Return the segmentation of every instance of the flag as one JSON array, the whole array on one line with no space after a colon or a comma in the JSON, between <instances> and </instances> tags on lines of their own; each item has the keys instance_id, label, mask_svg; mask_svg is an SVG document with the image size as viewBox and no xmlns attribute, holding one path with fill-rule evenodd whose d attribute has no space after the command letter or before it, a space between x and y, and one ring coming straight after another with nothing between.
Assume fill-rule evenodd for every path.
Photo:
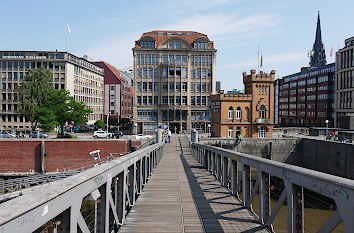
<instances>
[{"instance_id":1,"label":"flag","mask_svg":"<svg viewBox=\"0 0 354 233\"><path fill-rule=\"evenodd\" d=\"M263 59L261 54L260 68L261 66L262 68Z\"/></svg>"},{"instance_id":2,"label":"flag","mask_svg":"<svg viewBox=\"0 0 354 233\"><path fill-rule=\"evenodd\" d=\"M67 23L67 31L70 36L71 31L70 27Z\"/></svg>"},{"instance_id":3,"label":"flag","mask_svg":"<svg viewBox=\"0 0 354 233\"><path fill-rule=\"evenodd\" d=\"M333 53L333 45L330 52L330 57L332 57Z\"/></svg>"}]
</instances>

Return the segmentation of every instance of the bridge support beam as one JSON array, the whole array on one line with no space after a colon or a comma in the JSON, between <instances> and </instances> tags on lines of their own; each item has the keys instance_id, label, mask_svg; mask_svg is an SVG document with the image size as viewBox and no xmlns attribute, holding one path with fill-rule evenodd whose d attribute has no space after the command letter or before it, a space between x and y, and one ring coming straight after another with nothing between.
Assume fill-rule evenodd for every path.
<instances>
[{"instance_id":1,"label":"bridge support beam","mask_svg":"<svg viewBox=\"0 0 354 233\"><path fill-rule=\"evenodd\" d=\"M246 206L249 201L251 192L251 173L250 166L243 164L242 165L243 169L242 170L242 187L243 205Z\"/></svg>"}]
</instances>

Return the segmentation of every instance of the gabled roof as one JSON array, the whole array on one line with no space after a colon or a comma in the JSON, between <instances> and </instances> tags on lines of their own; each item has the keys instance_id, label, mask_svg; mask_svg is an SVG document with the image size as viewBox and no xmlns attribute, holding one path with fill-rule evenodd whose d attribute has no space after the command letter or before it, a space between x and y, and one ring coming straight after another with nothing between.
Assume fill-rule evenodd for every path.
<instances>
[{"instance_id":1,"label":"gabled roof","mask_svg":"<svg viewBox=\"0 0 354 233\"><path fill-rule=\"evenodd\" d=\"M210 41L207 35L198 32L192 31L170 31L160 30L156 30L154 31L146 32L142 34L142 35L138 41L136 41L134 49L135 48L140 48L140 40L141 40L145 37L150 37L156 40L156 47L157 47L164 41L169 38L171 38L175 37L180 38L184 40L193 47L192 45L193 41L194 41L199 38L203 38L210 42L209 45L209 49L214 49L214 46L212 41Z\"/></svg>"},{"instance_id":2,"label":"gabled roof","mask_svg":"<svg viewBox=\"0 0 354 233\"><path fill-rule=\"evenodd\" d=\"M118 70L113 66L108 63L104 62L105 61L101 61L99 62L94 62L94 64L95 64L103 68L104 68L104 84L120 84L123 82L128 82Z\"/></svg>"}]
</instances>

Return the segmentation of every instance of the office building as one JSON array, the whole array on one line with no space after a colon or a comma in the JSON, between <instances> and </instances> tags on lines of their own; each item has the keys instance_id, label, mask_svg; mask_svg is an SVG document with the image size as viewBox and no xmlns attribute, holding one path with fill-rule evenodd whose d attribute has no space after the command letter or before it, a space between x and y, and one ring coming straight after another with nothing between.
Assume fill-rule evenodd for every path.
<instances>
[{"instance_id":1,"label":"office building","mask_svg":"<svg viewBox=\"0 0 354 233\"><path fill-rule=\"evenodd\" d=\"M334 113L333 109L334 95L334 75L335 65L334 63L326 65L326 57L321 35L320 18L318 13L316 33L315 40L312 51L310 53L310 67L302 67L300 72L283 77L281 80L277 80L275 85L277 93L274 100L278 114L275 113L275 121L281 126L311 127L312 126L326 126L325 120L329 121L328 126L332 127L334 122Z\"/></svg>"},{"instance_id":2,"label":"office building","mask_svg":"<svg viewBox=\"0 0 354 233\"><path fill-rule=\"evenodd\" d=\"M101 61L99 62L93 62L98 66L103 68L105 76L104 79L104 109L103 113L105 118L109 113L109 117L118 119L127 118L132 119L132 90L131 81L126 79L123 74L119 71L113 66L105 62Z\"/></svg>"},{"instance_id":3,"label":"office building","mask_svg":"<svg viewBox=\"0 0 354 233\"><path fill-rule=\"evenodd\" d=\"M334 108L335 116L335 127L341 128L354 129L354 102L353 104L354 93L354 37L352 37L345 40L345 46L336 53L336 72L335 95L335 110Z\"/></svg>"},{"instance_id":4,"label":"office building","mask_svg":"<svg viewBox=\"0 0 354 233\"><path fill-rule=\"evenodd\" d=\"M243 94L236 93L226 94L222 91L218 94L211 96L212 104L212 124L211 122L212 131L211 132L213 136L220 137L234 138L240 136L247 138L257 138L272 137L273 123L273 88L275 73L273 69L270 74L264 73L261 71L257 75L255 70L251 70L250 74L243 73L243 81L245 88L245 93Z\"/></svg>"},{"instance_id":5,"label":"office building","mask_svg":"<svg viewBox=\"0 0 354 233\"><path fill-rule=\"evenodd\" d=\"M133 49L134 63L134 94L133 118L137 125L136 132L141 133L146 133L153 132L159 126L163 124L167 124L173 132L177 131L195 129L205 131L207 125L211 122L210 105L210 94L216 93L215 67L216 51L213 44L205 34L191 31L150 31L142 34L139 40L136 41Z\"/></svg>"},{"instance_id":6,"label":"office building","mask_svg":"<svg viewBox=\"0 0 354 233\"><path fill-rule=\"evenodd\" d=\"M1 110L0 125L7 129L16 128L21 129L29 129L30 123L22 116L18 115L18 95L17 88L22 81L28 70L42 67L49 70L53 73L53 84L55 89L63 89L68 90L75 100L86 104L93 112L88 115L88 123L93 123L97 120L102 119L103 111L103 88L104 70L93 63L69 53L65 52L35 51L0 51L0 77L2 87L1 96L2 107Z\"/></svg>"}]
</instances>

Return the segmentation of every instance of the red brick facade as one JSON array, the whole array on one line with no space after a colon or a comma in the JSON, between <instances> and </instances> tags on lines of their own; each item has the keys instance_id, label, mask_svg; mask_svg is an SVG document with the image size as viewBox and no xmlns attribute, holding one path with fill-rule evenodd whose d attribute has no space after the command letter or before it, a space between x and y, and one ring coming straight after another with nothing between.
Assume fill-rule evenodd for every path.
<instances>
[{"instance_id":1,"label":"red brick facade","mask_svg":"<svg viewBox=\"0 0 354 233\"><path fill-rule=\"evenodd\" d=\"M54 172L58 169L61 171L68 168L76 168L87 164L94 163L93 157L88 153L95 150L101 150L101 159L105 159L110 153L127 153L127 141L70 141L51 141L45 141L45 150L48 154L45 158L45 170L48 172ZM41 172L41 141L0 141L0 173L24 173Z\"/></svg>"}]
</instances>

